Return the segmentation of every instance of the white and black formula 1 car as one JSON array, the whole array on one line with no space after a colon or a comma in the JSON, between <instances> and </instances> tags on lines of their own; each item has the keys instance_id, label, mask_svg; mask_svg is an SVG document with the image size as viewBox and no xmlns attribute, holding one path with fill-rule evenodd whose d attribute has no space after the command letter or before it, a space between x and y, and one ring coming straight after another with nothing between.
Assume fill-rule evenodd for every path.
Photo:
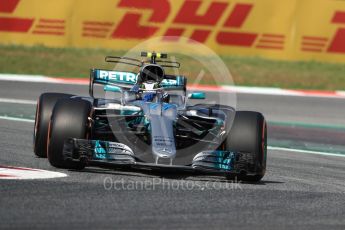
<instances>
[{"instance_id":1,"label":"white and black formula 1 car","mask_svg":"<svg viewBox=\"0 0 345 230\"><path fill-rule=\"evenodd\" d=\"M109 62L133 65L139 69L138 73L122 71L91 69L89 88L90 97L84 97L59 93L43 93L38 100L36 112L34 135L34 152L39 157L47 157L51 165L61 168L74 169L82 169L89 166L144 169L153 170L165 170L175 173L182 172L216 174L220 174L230 178L236 177L250 181L259 181L265 175L267 152L267 129L265 119L261 113L249 111L235 111L234 107L217 104L199 104L189 105L187 99L205 99L205 92L195 92L187 95L186 87L187 81L186 77L182 76L169 75L165 73L166 68L179 68L179 63L166 60L168 54L142 52L141 55L147 59L142 61L133 58L108 56L105 60ZM94 96L95 85L102 85L105 91L104 95L121 95L117 98L109 96L100 98Z\"/></svg>"}]
</instances>

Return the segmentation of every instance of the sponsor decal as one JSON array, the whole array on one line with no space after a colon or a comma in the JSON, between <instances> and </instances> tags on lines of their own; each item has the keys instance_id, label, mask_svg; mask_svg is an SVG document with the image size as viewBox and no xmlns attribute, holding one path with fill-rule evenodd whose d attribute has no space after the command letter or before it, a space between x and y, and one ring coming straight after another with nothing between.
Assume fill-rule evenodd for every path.
<instances>
[{"instance_id":1,"label":"sponsor decal","mask_svg":"<svg viewBox=\"0 0 345 230\"><path fill-rule=\"evenodd\" d=\"M157 103L151 103L150 106L151 111L152 110L156 110L158 108L159 104Z\"/></svg>"},{"instance_id":2,"label":"sponsor decal","mask_svg":"<svg viewBox=\"0 0 345 230\"><path fill-rule=\"evenodd\" d=\"M107 82L125 83L128 84L135 84L137 79L137 75L133 73L129 72L114 71L98 70L97 69L96 76L96 80L101 80Z\"/></svg>"},{"instance_id":3,"label":"sponsor decal","mask_svg":"<svg viewBox=\"0 0 345 230\"><path fill-rule=\"evenodd\" d=\"M213 168L227 170L232 170L234 167L235 155L237 155L233 152L227 151L204 151L206 152L201 152L196 155L193 159L193 164L196 165L201 163L211 164Z\"/></svg>"},{"instance_id":4,"label":"sponsor decal","mask_svg":"<svg viewBox=\"0 0 345 230\"><path fill-rule=\"evenodd\" d=\"M0 32L14 32L25 33L29 31L35 19L29 18L14 17L10 15L16 10L16 9L20 1L21 0L1 0L0 9L0 14L7 15L5 16L0 16Z\"/></svg>"},{"instance_id":5,"label":"sponsor decal","mask_svg":"<svg viewBox=\"0 0 345 230\"><path fill-rule=\"evenodd\" d=\"M97 159L106 159L107 157L107 153L106 148L109 146L106 146L106 143L108 142L102 142L98 140L95 142L94 153L94 157Z\"/></svg>"},{"instance_id":6,"label":"sponsor decal","mask_svg":"<svg viewBox=\"0 0 345 230\"><path fill-rule=\"evenodd\" d=\"M311 0L297 1L290 1L279 3L273 0L253 1L236 0L232 1L220 0L162 0L158 1L150 0L110 0L107 4L99 5L100 9L112 9L114 13L107 16L101 15L103 11L88 13L93 4L92 0L87 6L82 0L71 5L69 0L60 0L58 9L54 9L50 3L34 1L31 4L23 0L1 0L0 9L0 42L5 44L15 41L20 44L44 44L50 46L70 46L91 47L95 46L94 39L101 41L100 46L116 49L127 49L132 47L134 43L154 37L162 37L162 41L173 42L179 42L186 38L203 43L223 54L230 52L241 55L257 55L274 58L300 60L308 60L313 59L345 62L341 55L345 54L345 2L339 1L316 2ZM305 9L313 7L315 14L307 13ZM45 14L39 12L35 13L36 7L40 7ZM57 15L52 18L46 18L45 15ZM71 12L72 5L77 9ZM134 82L132 79L122 81ZM272 17L271 11L276 12ZM292 20L297 22L291 25Z\"/></svg>"},{"instance_id":7,"label":"sponsor decal","mask_svg":"<svg viewBox=\"0 0 345 230\"><path fill-rule=\"evenodd\" d=\"M179 85L179 82L177 80L169 79L163 79L161 83L161 84L163 87L166 86L182 86L184 85Z\"/></svg>"},{"instance_id":8,"label":"sponsor decal","mask_svg":"<svg viewBox=\"0 0 345 230\"><path fill-rule=\"evenodd\" d=\"M166 110L168 110L172 108L176 107L176 105L165 103L163 104L163 108L164 112Z\"/></svg>"},{"instance_id":9,"label":"sponsor decal","mask_svg":"<svg viewBox=\"0 0 345 230\"><path fill-rule=\"evenodd\" d=\"M203 43L207 41L215 27L220 23L220 19L226 12L227 8L232 7L231 3L227 2L219 2L215 1L206 3L200 0L186 0L177 11L172 23L163 34L166 37L171 36L180 37L185 36L186 31L192 29L192 33L190 39ZM120 22L115 29L111 37L116 39L120 38L131 39L144 39L149 38L160 32L160 26L155 26L152 24L166 23L168 16L172 13L169 0L155 1L145 1L121 0L118 5L119 8L123 8L127 11ZM217 31L216 40L218 44L223 45L245 46L249 47L253 45L258 35L257 33L237 32L229 32L224 29L241 29L244 23L248 17L254 5L250 4L237 3L230 12L222 28L225 30ZM138 13L137 9L152 11L152 16L143 24L144 12ZM200 9L207 4L207 7L203 14L199 13Z\"/></svg>"},{"instance_id":10,"label":"sponsor decal","mask_svg":"<svg viewBox=\"0 0 345 230\"><path fill-rule=\"evenodd\" d=\"M83 21L82 24L82 37L93 38L107 38L108 34L110 33L112 28L114 24L113 22L97 21Z\"/></svg>"},{"instance_id":11,"label":"sponsor decal","mask_svg":"<svg viewBox=\"0 0 345 230\"><path fill-rule=\"evenodd\" d=\"M52 19L40 18L34 27L32 33L38 35L50 35L61 36L65 35L65 20L56 19Z\"/></svg>"},{"instance_id":12,"label":"sponsor decal","mask_svg":"<svg viewBox=\"0 0 345 230\"><path fill-rule=\"evenodd\" d=\"M338 27L336 31L332 37L317 36L311 35L306 35L302 37L301 48L301 52L315 52L319 53L323 52L332 53L341 53L345 54L345 11L336 11L330 21L330 25Z\"/></svg>"},{"instance_id":13,"label":"sponsor decal","mask_svg":"<svg viewBox=\"0 0 345 230\"><path fill-rule=\"evenodd\" d=\"M94 154L93 158L96 160L133 160L132 155L134 155L131 149L127 146L123 144L119 143L111 142L96 140L94 143Z\"/></svg>"},{"instance_id":14,"label":"sponsor decal","mask_svg":"<svg viewBox=\"0 0 345 230\"><path fill-rule=\"evenodd\" d=\"M171 148L175 143L173 138L164 136L154 136L153 138L155 145L161 148Z\"/></svg>"},{"instance_id":15,"label":"sponsor decal","mask_svg":"<svg viewBox=\"0 0 345 230\"><path fill-rule=\"evenodd\" d=\"M329 52L340 53L345 53L345 11L337 11L334 15L334 16L332 20L332 24L336 24L342 27L343 28L339 28L336 33L331 42L330 46L327 51Z\"/></svg>"}]
</instances>

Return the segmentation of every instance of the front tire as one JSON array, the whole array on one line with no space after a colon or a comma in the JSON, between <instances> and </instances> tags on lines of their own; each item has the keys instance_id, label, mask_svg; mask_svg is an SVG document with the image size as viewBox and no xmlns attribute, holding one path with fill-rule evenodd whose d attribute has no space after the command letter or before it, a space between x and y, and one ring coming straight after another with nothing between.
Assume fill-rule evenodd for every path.
<instances>
[{"instance_id":1,"label":"front tire","mask_svg":"<svg viewBox=\"0 0 345 230\"><path fill-rule=\"evenodd\" d=\"M35 120L33 144L34 152L36 156L46 158L47 156L47 146L48 128L52 113L52 111L56 103L59 99L72 97L74 95L59 93L44 93L40 95L40 96L37 102Z\"/></svg>"},{"instance_id":2,"label":"front tire","mask_svg":"<svg viewBox=\"0 0 345 230\"><path fill-rule=\"evenodd\" d=\"M239 176L241 180L257 182L261 180L265 174L266 169L267 147L267 125L264 117L261 113L248 111L237 111L232 125L229 133L224 142L223 147L226 150L241 152L252 154L255 161L256 171L254 175L247 175Z\"/></svg>"},{"instance_id":3,"label":"front tire","mask_svg":"<svg viewBox=\"0 0 345 230\"><path fill-rule=\"evenodd\" d=\"M57 102L54 108L49 128L48 145L48 159L51 165L55 167L61 168L74 169L81 169L85 167L85 163L81 162L76 162L68 161L64 160L63 155L63 151L64 141L69 138L88 139L89 131L89 119L88 119L91 115L92 107L91 102L79 99L62 99Z\"/></svg>"}]
</instances>

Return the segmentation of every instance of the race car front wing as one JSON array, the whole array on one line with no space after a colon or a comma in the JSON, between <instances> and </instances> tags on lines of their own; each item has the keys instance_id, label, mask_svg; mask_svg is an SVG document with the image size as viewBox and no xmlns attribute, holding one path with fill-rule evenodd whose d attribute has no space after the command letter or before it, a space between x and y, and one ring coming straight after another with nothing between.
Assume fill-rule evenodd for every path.
<instances>
[{"instance_id":1,"label":"race car front wing","mask_svg":"<svg viewBox=\"0 0 345 230\"><path fill-rule=\"evenodd\" d=\"M191 162L186 162L186 165L162 164L146 163L137 157L130 147L121 143L96 140L88 140L71 138L64 141L63 155L65 160L70 161L84 162L88 165L95 166L117 167L124 166L140 169L151 169L179 171L206 173L215 173L239 175L253 175L256 171L255 159L253 158L253 154L241 152L223 151L219 150L211 151L204 151L196 154Z\"/></svg>"}]
</instances>

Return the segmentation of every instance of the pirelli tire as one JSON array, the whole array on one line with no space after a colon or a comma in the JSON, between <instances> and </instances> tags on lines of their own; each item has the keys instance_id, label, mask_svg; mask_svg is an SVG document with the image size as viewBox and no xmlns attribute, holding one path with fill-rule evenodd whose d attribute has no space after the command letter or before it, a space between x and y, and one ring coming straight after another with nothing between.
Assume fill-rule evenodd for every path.
<instances>
[{"instance_id":1,"label":"pirelli tire","mask_svg":"<svg viewBox=\"0 0 345 230\"><path fill-rule=\"evenodd\" d=\"M225 150L237 151L252 154L252 158L254 159L255 168L256 170L254 174L242 175L239 176L239 179L246 181L257 182L261 180L265 174L266 170L267 150L267 125L264 117L261 113L249 111L237 111L231 127L229 135L225 139L223 144Z\"/></svg>"},{"instance_id":2,"label":"pirelli tire","mask_svg":"<svg viewBox=\"0 0 345 230\"><path fill-rule=\"evenodd\" d=\"M53 110L51 119L49 127L48 144L48 159L51 165L58 168L75 169L82 169L86 166L84 162L80 162L68 161L64 159L63 155L63 151L64 141L69 138L88 139L90 131L89 118L91 115L92 110L92 106L91 102L85 100L69 98L70 99L62 99L57 102Z\"/></svg>"},{"instance_id":3,"label":"pirelli tire","mask_svg":"<svg viewBox=\"0 0 345 230\"><path fill-rule=\"evenodd\" d=\"M44 93L40 95L40 96L37 102L36 109L35 123L34 127L33 142L33 146L34 152L36 156L46 158L47 156L47 146L48 128L52 113L54 107L57 101L64 98L69 98L74 95L69 94L57 93Z\"/></svg>"}]
</instances>

